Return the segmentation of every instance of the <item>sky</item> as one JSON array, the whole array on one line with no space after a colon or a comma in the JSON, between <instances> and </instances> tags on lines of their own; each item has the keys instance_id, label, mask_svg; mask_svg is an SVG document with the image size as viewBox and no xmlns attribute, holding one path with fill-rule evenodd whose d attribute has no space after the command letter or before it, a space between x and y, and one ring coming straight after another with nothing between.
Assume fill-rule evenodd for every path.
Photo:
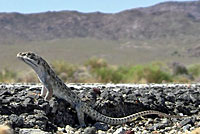
<instances>
[{"instance_id":1,"label":"sky","mask_svg":"<svg viewBox=\"0 0 200 134\"><path fill-rule=\"evenodd\" d=\"M94 12L98 11L106 13L114 13L129 9L140 7L145 7L153 5L162 2L170 1L168 0L0 0L0 12L11 12L30 13L36 13L50 11L55 11L70 10L74 10L82 12ZM193 1L191 0L175 0L177 1ZM175 1L174 0L170 0L173 1Z\"/></svg>"}]
</instances>

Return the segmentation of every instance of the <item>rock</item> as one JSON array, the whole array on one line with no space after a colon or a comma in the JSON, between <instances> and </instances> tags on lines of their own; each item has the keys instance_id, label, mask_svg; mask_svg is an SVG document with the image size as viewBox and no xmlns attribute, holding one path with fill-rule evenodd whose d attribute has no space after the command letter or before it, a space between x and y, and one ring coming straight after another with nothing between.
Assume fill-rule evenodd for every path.
<instances>
[{"instance_id":1,"label":"rock","mask_svg":"<svg viewBox=\"0 0 200 134\"><path fill-rule=\"evenodd\" d=\"M23 103L23 104L26 108L27 106L32 105L33 99L31 98L26 98Z\"/></svg>"},{"instance_id":2,"label":"rock","mask_svg":"<svg viewBox=\"0 0 200 134\"><path fill-rule=\"evenodd\" d=\"M107 133L101 130L98 130L97 133L100 134L107 134Z\"/></svg>"},{"instance_id":3,"label":"rock","mask_svg":"<svg viewBox=\"0 0 200 134\"><path fill-rule=\"evenodd\" d=\"M177 133L181 129L190 130L199 127L199 118L195 119L183 119L186 121L172 120L172 122L167 122L170 120L160 117L156 119L154 115L144 116L145 120L138 119L124 126L124 125L111 126L105 123L98 122L87 116L85 119L86 125L91 124L90 127L76 129L79 125L76 111L66 101L53 96L53 98L48 102L41 97L33 95L33 93L38 93L40 92L38 88L30 88L36 85L12 85L0 84L0 93L2 94L0 97L0 124L10 119L13 128L18 134L19 130L27 128L34 129L38 128L42 131L49 133L50 132L55 133L59 129L60 132L65 133L69 130L68 132L77 134L86 133L106 133L110 134L117 133L131 133L138 134L145 133L143 134L156 133ZM68 84L71 90L75 91L81 98L98 111L103 114L108 115L111 117L122 117L145 110L151 109L161 111L165 111L171 114L180 115L180 113L188 115L193 115L194 117L198 117L198 112L200 109L200 85L194 84L141 84L139 85L127 84ZM102 92L94 91L94 87ZM175 125L180 122L179 128Z\"/></svg>"},{"instance_id":4,"label":"rock","mask_svg":"<svg viewBox=\"0 0 200 134\"><path fill-rule=\"evenodd\" d=\"M9 117L10 121L11 121L13 126L18 127L22 127L24 123L24 122L23 118L18 116L15 114L11 114Z\"/></svg>"},{"instance_id":5,"label":"rock","mask_svg":"<svg viewBox=\"0 0 200 134\"><path fill-rule=\"evenodd\" d=\"M196 118L187 118L183 120L179 123L179 127L182 127L188 124L194 125L195 119Z\"/></svg>"},{"instance_id":6,"label":"rock","mask_svg":"<svg viewBox=\"0 0 200 134\"><path fill-rule=\"evenodd\" d=\"M126 132L124 128L122 127L118 128L113 134L124 134Z\"/></svg>"},{"instance_id":7,"label":"rock","mask_svg":"<svg viewBox=\"0 0 200 134\"><path fill-rule=\"evenodd\" d=\"M124 133L126 134L134 134L134 131L129 130Z\"/></svg>"},{"instance_id":8,"label":"rock","mask_svg":"<svg viewBox=\"0 0 200 134\"><path fill-rule=\"evenodd\" d=\"M49 103L45 102L43 103L40 105L39 105L42 109L43 110L44 110L46 114L49 114L51 109Z\"/></svg>"},{"instance_id":9,"label":"rock","mask_svg":"<svg viewBox=\"0 0 200 134\"><path fill-rule=\"evenodd\" d=\"M75 129L68 125L65 127L65 131L68 133L66 134L74 134L75 130Z\"/></svg>"},{"instance_id":10,"label":"rock","mask_svg":"<svg viewBox=\"0 0 200 134\"><path fill-rule=\"evenodd\" d=\"M96 122L94 125L94 127L98 130L107 131L109 129L107 124L105 123L100 122Z\"/></svg>"},{"instance_id":11,"label":"rock","mask_svg":"<svg viewBox=\"0 0 200 134\"><path fill-rule=\"evenodd\" d=\"M94 127L89 127L85 128L85 129L83 134L96 134L96 128Z\"/></svg>"},{"instance_id":12,"label":"rock","mask_svg":"<svg viewBox=\"0 0 200 134\"><path fill-rule=\"evenodd\" d=\"M19 134L51 134L53 133L43 131L39 129L30 129L24 128L19 130Z\"/></svg>"},{"instance_id":13,"label":"rock","mask_svg":"<svg viewBox=\"0 0 200 134\"><path fill-rule=\"evenodd\" d=\"M183 126L182 130L183 128L183 131L187 131L191 128L191 124L186 124L188 125Z\"/></svg>"}]
</instances>

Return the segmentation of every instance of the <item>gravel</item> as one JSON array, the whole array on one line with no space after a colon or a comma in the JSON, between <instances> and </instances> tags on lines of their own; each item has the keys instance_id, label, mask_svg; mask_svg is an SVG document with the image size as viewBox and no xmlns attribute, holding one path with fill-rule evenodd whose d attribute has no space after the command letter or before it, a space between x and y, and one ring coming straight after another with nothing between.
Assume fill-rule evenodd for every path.
<instances>
[{"instance_id":1,"label":"gravel","mask_svg":"<svg viewBox=\"0 0 200 134\"><path fill-rule=\"evenodd\" d=\"M199 118L200 110L200 85L196 84L72 84L67 84L71 89L79 95L81 99L91 105L95 109L101 113L113 117L123 117L140 111L149 110L157 110L168 114L177 115L184 115L191 116L191 118L173 119L169 119L152 115L146 116L143 118L139 118L130 123L123 125L111 126L107 124L92 120L89 116L85 115L86 128L80 128L75 110L64 100L54 97L48 102L41 97L39 95L41 88L41 84L6 84L0 83L0 124L2 124L6 121L9 121L16 134L37 133L44 133L48 134L55 133L64 133L69 134L73 133L78 134L105 134L103 133L112 134L137 134L162 133L162 134L187 132L199 127L200 127L200 116Z\"/></svg>"}]
</instances>

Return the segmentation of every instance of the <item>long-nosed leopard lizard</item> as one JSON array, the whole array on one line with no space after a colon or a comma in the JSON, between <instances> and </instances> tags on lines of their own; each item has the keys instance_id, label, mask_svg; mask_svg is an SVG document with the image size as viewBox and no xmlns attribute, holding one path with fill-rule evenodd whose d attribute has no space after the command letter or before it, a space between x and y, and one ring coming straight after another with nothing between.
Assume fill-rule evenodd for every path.
<instances>
[{"instance_id":1,"label":"long-nosed leopard lizard","mask_svg":"<svg viewBox=\"0 0 200 134\"><path fill-rule=\"evenodd\" d=\"M55 73L53 70L43 58L32 52L25 52L21 53L18 53L17 56L20 59L30 66L37 74L38 77L40 81L43 85L43 87L41 91L41 96L42 96L46 99L44 100L49 100L53 97L51 96L54 95L59 98L61 98L65 100L71 104L71 106L75 108L77 112L78 119L81 126L85 126L84 117L84 113L88 115L92 118L98 121L100 121L108 124L115 125L122 124L133 121L135 118L142 117L142 116L155 114L161 116L169 118L182 118L183 116L170 115L157 111L151 110L139 112L125 117L118 118L114 118L106 116L98 112L91 107L86 103L84 102L68 87L62 81Z\"/></svg>"}]
</instances>

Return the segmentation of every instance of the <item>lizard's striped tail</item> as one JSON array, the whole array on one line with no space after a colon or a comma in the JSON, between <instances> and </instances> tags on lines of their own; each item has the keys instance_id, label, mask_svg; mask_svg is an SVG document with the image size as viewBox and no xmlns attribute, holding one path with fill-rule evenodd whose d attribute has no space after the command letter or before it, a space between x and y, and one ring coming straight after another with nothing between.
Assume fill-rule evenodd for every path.
<instances>
[{"instance_id":1,"label":"lizard's striped tail","mask_svg":"<svg viewBox=\"0 0 200 134\"><path fill-rule=\"evenodd\" d=\"M131 122L137 118L140 117L148 115L157 115L162 116L168 118L183 118L186 116L170 115L157 111L153 110L149 110L136 113L125 117L117 118L109 117L104 115L100 113L88 106L85 107L89 107L85 109L84 108L84 112L94 119L111 125L115 125L124 124L128 122Z\"/></svg>"}]
</instances>

